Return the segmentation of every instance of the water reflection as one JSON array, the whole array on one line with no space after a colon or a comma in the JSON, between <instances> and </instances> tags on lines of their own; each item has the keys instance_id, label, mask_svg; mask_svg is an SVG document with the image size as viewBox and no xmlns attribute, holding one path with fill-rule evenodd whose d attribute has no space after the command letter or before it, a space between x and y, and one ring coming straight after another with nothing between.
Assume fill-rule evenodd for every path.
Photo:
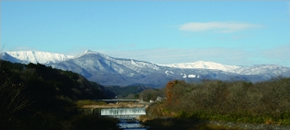
<instances>
[{"instance_id":1,"label":"water reflection","mask_svg":"<svg viewBox=\"0 0 290 130\"><path fill-rule=\"evenodd\" d=\"M143 125L137 120L135 118L127 119L119 118L119 123L117 125L120 129L125 130L129 129L130 130L147 130L147 127Z\"/></svg>"}]
</instances>

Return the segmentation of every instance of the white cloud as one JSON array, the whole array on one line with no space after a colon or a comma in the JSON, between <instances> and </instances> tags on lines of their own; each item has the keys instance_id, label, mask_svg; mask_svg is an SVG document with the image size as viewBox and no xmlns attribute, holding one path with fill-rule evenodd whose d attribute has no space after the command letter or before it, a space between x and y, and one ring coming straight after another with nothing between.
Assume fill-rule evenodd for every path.
<instances>
[{"instance_id":1,"label":"white cloud","mask_svg":"<svg viewBox=\"0 0 290 130\"><path fill-rule=\"evenodd\" d=\"M261 27L261 25L252 24L246 23L228 22L189 22L191 23L186 23L182 25L179 26L179 29L182 31L200 32L205 31L209 31L209 30L213 31L224 32L224 33L231 32L235 32L243 30L252 28Z\"/></svg>"}]
</instances>

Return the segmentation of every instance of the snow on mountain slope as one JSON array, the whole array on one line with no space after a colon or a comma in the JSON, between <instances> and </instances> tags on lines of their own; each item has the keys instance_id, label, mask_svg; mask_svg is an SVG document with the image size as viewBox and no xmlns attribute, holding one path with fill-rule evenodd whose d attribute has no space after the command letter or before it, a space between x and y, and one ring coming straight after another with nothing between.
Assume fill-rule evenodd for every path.
<instances>
[{"instance_id":1,"label":"snow on mountain slope","mask_svg":"<svg viewBox=\"0 0 290 130\"><path fill-rule=\"evenodd\" d=\"M111 57L107 55L100 53L89 50L86 50L84 53L79 56L78 56L75 58L87 55L93 55L98 57L98 59L103 59L107 61L113 62L118 64L126 66L126 67L138 72L141 72L138 70L143 69L147 69L149 71L148 69L152 69L157 70L159 69L159 66L156 64L143 61L140 61L132 59L117 58Z\"/></svg>"},{"instance_id":2,"label":"snow on mountain slope","mask_svg":"<svg viewBox=\"0 0 290 130\"><path fill-rule=\"evenodd\" d=\"M22 61L10 55L5 52L1 53L0 54L0 59L3 60L9 61L13 63L21 63Z\"/></svg>"},{"instance_id":3,"label":"snow on mountain slope","mask_svg":"<svg viewBox=\"0 0 290 130\"><path fill-rule=\"evenodd\" d=\"M144 72L148 73L152 71L160 69L159 68L159 66L155 64L147 62L130 59L115 58L104 54L92 51L87 50L82 54L71 59L67 62L72 62L75 64L91 71L99 70L106 71L110 70L111 74L112 73L124 74L133 75L133 73L138 73L143 74ZM130 74L127 73L130 71Z\"/></svg>"},{"instance_id":4,"label":"snow on mountain slope","mask_svg":"<svg viewBox=\"0 0 290 130\"><path fill-rule=\"evenodd\" d=\"M281 76L285 76L290 75L289 67L287 67L276 65L263 65L245 66L227 65L211 62L197 61L199 62L187 63L181 63L173 64L161 65L164 66L176 68L185 69L201 69L220 70L226 72L233 73L241 75L272 75L273 77L281 75Z\"/></svg>"},{"instance_id":5,"label":"snow on mountain slope","mask_svg":"<svg viewBox=\"0 0 290 130\"><path fill-rule=\"evenodd\" d=\"M75 57L61 54L42 52L27 51L2 53L2 59L14 62L26 63L30 62L35 63L41 63L60 69L72 71L80 74L92 81L94 81L104 85L125 85L123 86L134 84L146 84L157 87L163 87L168 81L178 79L190 82L196 82L204 79L213 80L221 80L230 81L241 80L253 82L265 81L279 76L286 77L290 77L290 68L277 65L265 65L245 66L223 65L218 63L198 61L200 62L160 65L148 62L131 59L120 58L116 58L100 53L89 50Z\"/></svg>"},{"instance_id":6,"label":"snow on mountain slope","mask_svg":"<svg viewBox=\"0 0 290 130\"><path fill-rule=\"evenodd\" d=\"M242 68L239 66L229 65L225 65L217 63L211 62L197 61L199 62L187 63L182 63L172 64L162 65L165 66L177 68L188 69L211 69L220 70L228 72L232 72L237 69Z\"/></svg>"},{"instance_id":7,"label":"snow on mountain slope","mask_svg":"<svg viewBox=\"0 0 290 130\"><path fill-rule=\"evenodd\" d=\"M71 59L65 61L54 63L48 64L54 68L73 71L83 75L90 80L98 82L104 85L127 85L131 84L140 83L144 84L149 83L149 80L155 80L155 78L151 78L149 79L145 77L152 75L157 73L156 72L164 74L163 71L158 72L159 66L155 64L147 62L130 59L114 58L97 52L89 51L85 51L84 53ZM158 82L157 80L153 82ZM156 77L157 75L153 75Z\"/></svg>"},{"instance_id":8,"label":"snow on mountain slope","mask_svg":"<svg viewBox=\"0 0 290 130\"><path fill-rule=\"evenodd\" d=\"M243 67L233 70L232 72L234 73L246 75L258 75L269 74L278 76L280 75L284 75L288 73L289 76L290 74L289 67L287 67L276 65L256 65L254 66Z\"/></svg>"},{"instance_id":9,"label":"snow on mountain slope","mask_svg":"<svg viewBox=\"0 0 290 130\"><path fill-rule=\"evenodd\" d=\"M45 64L58 62L66 60L73 57L73 56L61 54L55 53L44 52L36 51L8 51L6 53L15 58L24 62L25 63L30 63L28 62L34 63L38 63Z\"/></svg>"}]
</instances>

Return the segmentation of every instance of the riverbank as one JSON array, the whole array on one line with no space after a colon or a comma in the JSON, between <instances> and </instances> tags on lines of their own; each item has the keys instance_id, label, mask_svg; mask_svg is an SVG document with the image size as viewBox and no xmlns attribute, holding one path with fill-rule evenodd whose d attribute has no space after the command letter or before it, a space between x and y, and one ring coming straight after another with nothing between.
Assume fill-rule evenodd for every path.
<instances>
[{"instance_id":1,"label":"riverbank","mask_svg":"<svg viewBox=\"0 0 290 130\"><path fill-rule=\"evenodd\" d=\"M290 126L283 126L267 124L260 124L240 123L229 122L215 121L208 121L196 119L177 118L167 117L155 117L143 116L137 119L139 120L139 121L150 128L150 130L157 130L164 129L171 130L180 129L189 130L193 129L206 130L214 130L218 129L229 130L248 130L252 129L259 130L289 130Z\"/></svg>"}]
</instances>

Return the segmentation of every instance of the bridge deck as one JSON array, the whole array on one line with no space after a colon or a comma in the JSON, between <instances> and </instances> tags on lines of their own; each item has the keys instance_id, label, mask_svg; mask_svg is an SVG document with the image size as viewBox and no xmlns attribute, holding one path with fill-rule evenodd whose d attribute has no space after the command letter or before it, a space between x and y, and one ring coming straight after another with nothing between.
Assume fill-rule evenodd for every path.
<instances>
[{"instance_id":1,"label":"bridge deck","mask_svg":"<svg viewBox=\"0 0 290 130\"><path fill-rule=\"evenodd\" d=\"M97 99L96 101L110 102L138 102L141 100L137 99Z\"/></svg>"}]
</instances>

